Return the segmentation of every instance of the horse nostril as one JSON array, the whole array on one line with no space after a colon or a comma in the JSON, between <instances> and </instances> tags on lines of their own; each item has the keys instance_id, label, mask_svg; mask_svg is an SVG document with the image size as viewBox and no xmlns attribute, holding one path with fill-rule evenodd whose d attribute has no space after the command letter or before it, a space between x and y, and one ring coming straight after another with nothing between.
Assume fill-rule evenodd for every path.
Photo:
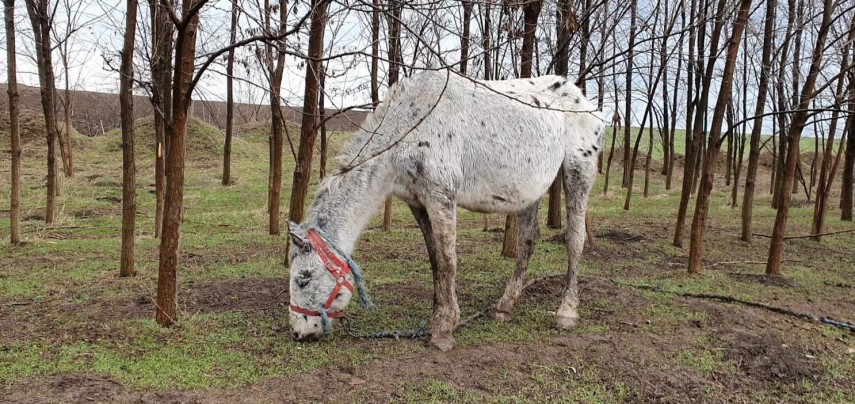
<instances>
[{"instance_id":1,"label":"horse nostril","mask_svg":"<svg viewBox=\"0 0 855 404\"><path fill-rule=\"evenodd\" d=\"M295 332L292 333L292 336L293 340L298 341L300 341L301 337L300 338L300 333L295 331Z\"/></svg>"}]
</instances>

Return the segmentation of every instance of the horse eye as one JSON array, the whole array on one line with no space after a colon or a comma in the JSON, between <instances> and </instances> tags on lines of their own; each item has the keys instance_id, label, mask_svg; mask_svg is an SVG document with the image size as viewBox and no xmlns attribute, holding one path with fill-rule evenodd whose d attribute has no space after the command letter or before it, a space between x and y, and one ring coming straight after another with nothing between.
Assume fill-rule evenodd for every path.
<instances>
[{"instance_id":1,"label":"horse eye","mask_svg":"<svg viewBox=\"0 0 855 404\"><path fill-rule=\"evenodd\" d=\"M304 272L300 272L296 280L298 287L302 289L308 285L312 279L312 277L311 273L307 271L302 271Z\"/></svg>"}]
</instances>

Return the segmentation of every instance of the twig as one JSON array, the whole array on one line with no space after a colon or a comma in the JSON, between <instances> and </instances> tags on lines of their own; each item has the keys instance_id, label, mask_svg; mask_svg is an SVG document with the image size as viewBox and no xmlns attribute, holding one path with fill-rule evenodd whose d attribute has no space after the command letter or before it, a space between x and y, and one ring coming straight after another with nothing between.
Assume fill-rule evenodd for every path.
<instances>
[{"instance_id":1,"label":"twig","mask_svg":"<svg viewBox=\"0 0 855 404\"><path fill-rule=\"evenodd\" d=\"M821 236L832 235L855 232L855 229L846 230L824 233L807 235L797 236L789 236L782 238L785 240L794 239L798 239L814 237ZM768 238L772 238L772 236L764 234L756 233L752 233L753 236Z\"/></svg>"},{"instance_id":2,"label":"twig","mask_svg":"<svg viewBox=\"0 0 855 404\"><path fill-rule=\"evenodd\" d=\"M764 261L724 261L722 262L717 262L712 264L712 266L724 265L743 264L765 264L768 262ZM805 262L802 260L782 260L782 262Z\"/></svg>"}]
</instances>

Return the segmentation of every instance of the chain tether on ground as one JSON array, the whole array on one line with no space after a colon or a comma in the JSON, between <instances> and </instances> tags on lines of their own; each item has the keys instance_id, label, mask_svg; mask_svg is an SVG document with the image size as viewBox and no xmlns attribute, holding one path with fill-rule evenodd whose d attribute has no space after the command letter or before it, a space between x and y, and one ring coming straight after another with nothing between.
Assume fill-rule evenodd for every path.
<instances>
[{"instance_id":1,"label":"chain tether on ground","mask_svg":"<svg viewBox=\"0 0 855 404\"><path fill-rule=\"evenodd\" d=\"M667 290L660 286L641 285L622 283L608 278L585 276L587 278L603 279L619 286L661 293L665 293L687 298L714 300L727 303L735 303L761 309L807 321L829 325L855 333L855 325L844 321L838 321L826 316L817 316L807 313L798 312L793 310L745 300L730 296L705 293L679 292ZM345 317L342 322L344 331L352 337L362 339L419 339L432 335L423 320L418 328L410 330L384 330L372 333L359 331L350 327L349 320ZM468 326L475 320L487 314L493 310L493 303L491 305L467 317L458 323L454 330ZM523 291L533 285L547 279L566 276L563 274L553 274L531 279L523 285Z\"/></svg>"}]
</instances>

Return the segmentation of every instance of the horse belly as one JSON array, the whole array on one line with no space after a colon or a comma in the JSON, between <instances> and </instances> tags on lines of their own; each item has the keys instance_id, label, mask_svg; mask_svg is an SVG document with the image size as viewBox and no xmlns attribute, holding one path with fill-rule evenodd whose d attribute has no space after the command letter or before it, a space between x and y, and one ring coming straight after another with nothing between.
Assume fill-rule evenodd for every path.
<instances>
[{"instance_id":1,"label":"horse belly","mask_svg":"<svg viewBox=\"0 0 855 404\"><path fill-rule=\"evenodd\" d=\"M544 195L555 178L562 161L559 156L543 156L539 161L514 167L508 166L495 165L488 169L489 165L485 164L480 166L486 168L470 171L468 177L457 190L457 200L458 206L471 211L487 213L511 213L520 211L530 206L537 201Z\"/></svg>"}]
</instances>

